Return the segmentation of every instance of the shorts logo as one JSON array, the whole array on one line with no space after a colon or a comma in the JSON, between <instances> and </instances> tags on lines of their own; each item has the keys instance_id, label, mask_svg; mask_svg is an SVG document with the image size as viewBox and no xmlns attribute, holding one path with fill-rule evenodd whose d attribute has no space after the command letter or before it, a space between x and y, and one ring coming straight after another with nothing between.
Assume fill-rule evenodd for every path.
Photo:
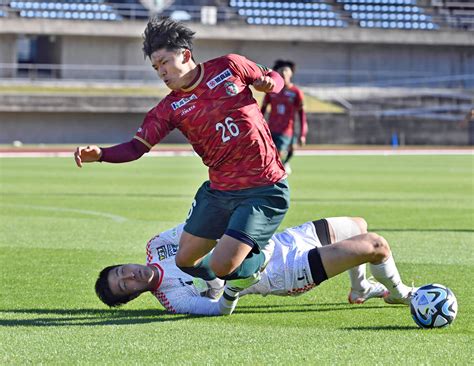
<instances>
[{"instance_id":1,"label":"shorts logo","mask_svg":"<svg viewBox=\"0 0 474 366\"><path fill-rule=\"evenodd\" d=\"M224 81L231 77L232 75L231 71L228 69L225 70L215 77L208 82L207 81L207 86L211 89L213 89Z\"/></svg>"},{"instance_id":2,"label":"shorts logo","mask_svg":"<svg viewBox=\"0 0 474 366\"><path fill-rule=\"evenodd\" d=\"M194 93L190 96L185 98L183 98L176 102L171 103L171 106L173 110L176 110L185 105L189 102L198 98L197 97Z\"/></svg>"},{"instance_id":3,"label":"shorts logo","mask_svg":"<svg viewBox=\"0 0 474 366\"><path fill-rule=\"evenodd\" d=\"M226 82L224 85L226 93L230 96L234 96L238 94L239 91L237 86L235 83L231 82Z\"/></svg>"}]
</instances>

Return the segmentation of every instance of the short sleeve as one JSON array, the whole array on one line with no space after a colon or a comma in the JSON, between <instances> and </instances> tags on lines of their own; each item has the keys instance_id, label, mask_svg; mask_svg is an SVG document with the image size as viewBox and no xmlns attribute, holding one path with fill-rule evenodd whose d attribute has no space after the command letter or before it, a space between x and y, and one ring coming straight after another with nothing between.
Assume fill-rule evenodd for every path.
<instances>
[{"instance_id":1,"label":"short sleeve","mask_svg":"<svg viewBox=\"0 0 474 366\"><path fill-rule=\"evenodd\" d=\"M150 149L158 143L174 129L174 125L168 120L164 116L168 114L163 113L163 109L161 103L152 109L147 113L141 126L138 130L134 137L136 139L142 142Z\"/></svg>"},{"instance_id":2,"label":"short sleeve","mask_svg":"<svg viewBox=\"0 0 474 366\"><path fill-rule=\"evenodd\" d=\"M256 79L269 73L271 71L266 66L260 65L248 59L243 56L235 54L230 54L226 56L229 60L231 68L244 82L248 85L252 84Z\"/></svg>"}]
</instances>

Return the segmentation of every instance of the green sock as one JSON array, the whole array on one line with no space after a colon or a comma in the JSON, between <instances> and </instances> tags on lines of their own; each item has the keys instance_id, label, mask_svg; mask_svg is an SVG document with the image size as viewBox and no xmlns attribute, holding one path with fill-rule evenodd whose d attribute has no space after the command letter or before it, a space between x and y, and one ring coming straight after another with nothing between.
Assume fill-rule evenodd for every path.
<instances>
[{"instance_id":1,"label":"green sock","mask_svg":"<svg viewBox=\"0 0 474 366\"><path fill-rule=\"evenodd\" d=\"M216 275L215 274L211 269L209 263L211 257L211 253L210 253L205 256L201 262L192 267L179 267L182 271L194 277L198 277L204 279L204 280L209 281L216 279Z\"/></svg>"},{"instance_id":2,"label":"green sock","mask_svg":"<svg viewBox=\"0 0 474 366\"><path fill-rule=\"evenodd\" d=\"M247 278L251 276L260 270L265 261L265 257L262 252L258 253L253 253L251 252L249 256L230 274L226 276L221 277L222 279L229 280Z\"/></svg>"}]
</instances>

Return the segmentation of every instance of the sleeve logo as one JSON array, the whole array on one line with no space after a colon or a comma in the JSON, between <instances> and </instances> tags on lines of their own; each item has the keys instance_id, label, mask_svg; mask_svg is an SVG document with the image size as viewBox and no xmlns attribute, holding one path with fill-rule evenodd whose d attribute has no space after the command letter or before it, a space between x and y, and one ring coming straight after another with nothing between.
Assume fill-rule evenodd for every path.
<instances>
[{"instance_id":1,"label":"sleeve logo","mask_svg":"<svg viewBox=\"0 0 474 366\"><path fill-rule=\"evenodd\" d=\"M228 69L226 69L218 75L209 81L207 82L207 86L211 89L213 89L220 84L231 77L232 75L231 71Z\"/></svg>"}]
</instances>

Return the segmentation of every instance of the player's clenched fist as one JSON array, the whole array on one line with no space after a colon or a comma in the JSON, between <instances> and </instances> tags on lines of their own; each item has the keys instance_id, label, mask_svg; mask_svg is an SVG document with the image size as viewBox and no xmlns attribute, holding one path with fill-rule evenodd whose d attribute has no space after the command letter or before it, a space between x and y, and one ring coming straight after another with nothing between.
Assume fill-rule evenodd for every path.
<instances>
[{"instance_id":1,"label":"player's clenched fist","mask_svg":"<svg viewBox=\"0 0 474 366\"><path fill-rule=\"evenodd\" d=\"M261 76L253 82L253 86L256 90L261 92L268 93L272 92L273 89L275 85L275 81L269 76Z\"/></svg>"},{"instance_id":2,"label":"player's clenched fist","mask_svg":"<svg viewBox=\"0 0 474 366\"><path fill-rule=\"evenodd\" d=\"M99 160L101 156L101 149L97 146L93 145L91 146L87 146L77 147L74 154L75 161L78 167L82 167L82 163L89 162L95 162Z\"/></svg>"}]
</instances>

